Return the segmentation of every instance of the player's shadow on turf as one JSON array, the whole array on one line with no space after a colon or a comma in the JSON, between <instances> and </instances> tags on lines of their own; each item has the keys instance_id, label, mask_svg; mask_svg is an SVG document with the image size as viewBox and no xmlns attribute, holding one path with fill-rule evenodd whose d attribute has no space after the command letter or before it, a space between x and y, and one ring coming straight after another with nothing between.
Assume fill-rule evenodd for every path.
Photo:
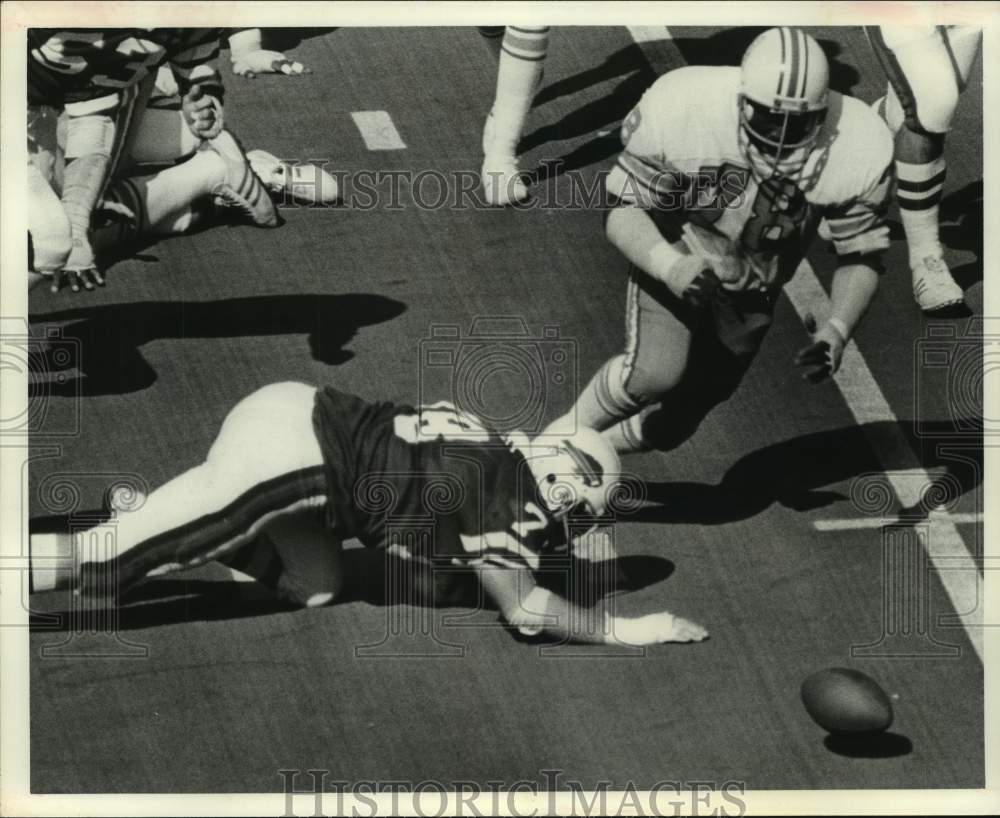
<instances>
[{"instance_id":1,"label":"player's shadow on turf","mask_svg":"<svg viewBox=\"0 0 1000 818\"><path fill-rule=\"evenodd\" d=\"M125 631L185 622L237 619L290 612L302 609L276 599L256 583L187 576L182 573L145 582L124 595L114 615L116 628ZM490 609L473 569L435 568L412 559L403 559L380 549L350 548L344 550L345 589L334 605L358 601L379 607L402 605L422 607ZM639 590L669 577L675 568L672 562L656 555L625 556L600 564L565 558L539 572L539 583L582 606L590 607L611 594ZM45 596L31 615L31 629L40 632L67 632L80 622L80 611L71 612L55 608L65 597L58 591ZM216 576L227 570L217 565L198 570Z\"/></svg>"},{"instance_id":2,"label":"player's shadow on turf","mask_svg":"<svg viewBox=\"0 0 1000 818\"><path fill-rule=\"evenodd\" d=\"M859 509L842 512L849 515L875 513L865 507L865 497L852 498L843 493L825 489L828 485L864 475L878 481L886 470L911 470L915 451L932 480L920 488L920 500L911 508L897 508L894 503L876 516L912 521L924 519L933 508L950 505L982 484L983 456L980 440L973 431L978 422L966 419L959 422L924 423L916 435L912 423L883 421L804 435L759 449L736 461L717 485L688 482L646 483L645 494L650 504L630 515L629 520L670 523L721 524L749 519L776 503L801 512L853 501ZM901 430L911 445L900 452L899 436ZM893 490L886 480L885 489L891 499ZM883 452L881 461L873 452Z\"/></svg>"},{"instance_id":3,"label":"player's shadow on turf","mask_svg":"<svg viewBox=\"0 0 1000 818\"><path fill-rule=\"evenodd\" d=\"M670 41L683 57L686 65L723 66L739 66L748 46L757 36L765 31L767 27L740 27L720 30L708 36L690 37L676 36ZM829 66L829 88L848 95L861 78L860 72L853 66L841 60L843 46L835 40L817 38L818 43L826 55ZM675 34L683 34L683 28L673 30Z\"/></svg>"},{"instance_id":4,"label":"player's shadow on turf","mask_svg":"<svg viewBox=\"0 0 1000 818\"><path fill-rule=\"evenodd\" d=\"M644 58L641 49L636 45L631 45L613 54L600 65L547 86L535 98L535 107L567 94L571 94L606 80L628 74L607 95L575 109L557 121L541 127L522 137L517 150L522 154L550 142L568 140L595 132L609 125L608 133L601 133L556 160L547 162L531 172L531 179L536 184L556 177L562 173L589 165L607 158L621 150L619 132L621 120L629 113L655 78L655 74Z\"/></svg>"},{"instance_id":5,"label":"player's shadow on turf","mask_svg":"<svg viewBox=\"0 0 1000 818\"><path fill-rule=\"evenodd\" d=\"M204 339L306 334L313 360L336 366L351 359L354 353L344 348L354 337L359 328L396 318L407 308L402 302L376 294L347 294L339 295L296 294L246 297L203 302L143 302L76 308L31 316L32 324L60 324L60 343L51 346L52 356L44 344L35 358L31 375L48 394L62 396L123 394L149 388L157 379L157 373L141 353L141 347L151 341L167 338Z\"/></svg>"}]
</instances>

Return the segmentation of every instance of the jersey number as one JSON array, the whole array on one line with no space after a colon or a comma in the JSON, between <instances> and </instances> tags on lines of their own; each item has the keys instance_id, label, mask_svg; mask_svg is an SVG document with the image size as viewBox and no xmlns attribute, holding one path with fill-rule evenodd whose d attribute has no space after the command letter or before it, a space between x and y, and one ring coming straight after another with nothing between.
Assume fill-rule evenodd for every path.
<instances>
[{"instance_id":1,"label":"jersey number","mask_svg":"<svg viewBox=\"0 0 1000 818\"><path fill-rule=\"evenodd\" d=\"M458 410L449 404L440 404L429 407L422 407L416 414L399 415L394 418L394 433L408 443L413 444L432 442L436 440L469 440L483 442L490 440L490 434L476 418Z\"/></svg>"},{"instance_id":2,"label":"jersey number","mask_svg":"<svg viewBox=\"0 0 1000 818\"><path fill-rule=\"evenodd\" d=\"M741 236L742 247L754 252L777 252L798 236L805 222L808 208L804 195L792 181L782 178L761 181L753 205L753 213L744 226Z\"/></svg>"}]
</instances>

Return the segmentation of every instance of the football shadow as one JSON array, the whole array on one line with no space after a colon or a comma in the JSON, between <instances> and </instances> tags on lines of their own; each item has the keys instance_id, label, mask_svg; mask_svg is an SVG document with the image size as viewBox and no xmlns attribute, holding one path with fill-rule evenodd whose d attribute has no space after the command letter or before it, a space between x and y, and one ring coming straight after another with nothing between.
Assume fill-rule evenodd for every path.
<instances>
[{"instance_id":1,"label":"football shadow","mask_svg":"<svg viewBox=\"0 0 1000 818\"><path fill-rule=\"evenodd\" d=\"M354 354L345 348L361 327L393 319L406 310L406 304L377 294L353 294L333 295L305 294L244 297L205 302L140 302L68 309L29 316L33 325L60 324L54 329L61 343L48 347L41 343L38 354L33 357L31 375L52 395L69 397L131 393L150 387L157 379L157 374L141 353L141 347L152 341L167 338L226 338L306 334L313 360L335 366L350 360ZM67 358L67 349L74 353Z\"/></svg>"},{"instance_id":2,"label":"football shadow","mask_svg":"<svg viewBox=\"0 0 1000 818\"><path fill-rule=\"evenodd\" d=\"M884 731L872 734L868 733L853 734L845 733L830 733L824 739L824 744L827 749L838 755L851 758L876 759L893 758L907 755L912 752L913 746L911 740L905 736L897 733Z\"/></svg>"}]
</instances>

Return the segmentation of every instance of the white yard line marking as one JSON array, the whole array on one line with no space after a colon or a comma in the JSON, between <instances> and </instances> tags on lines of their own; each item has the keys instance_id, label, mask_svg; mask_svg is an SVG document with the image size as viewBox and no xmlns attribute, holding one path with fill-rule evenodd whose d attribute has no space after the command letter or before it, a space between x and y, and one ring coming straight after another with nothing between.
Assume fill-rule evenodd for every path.
<instances>
[{"instance_id":1,"label":"white yard line marking","mask_svg":"<svg viewBox=\"0 0 1000 818\"><path fill-rule=\"evenodd\" d=\"M634 41L640 45L648 43L671 39L669 31L665 26L629 26L628 30Z\"/></svg>"},{"instance_id":2,"label":"white yard line marking","mask_svg":"<svg viewBox=\"0 0 1000 818\"><path fill-rule=\"evenodd\" d=\"M914 519L866 518L830 519L813 521L815 530L824 532L835 531L873 529L878 529L888 526L901 525L930 526L933 532L943 523L960 524L975 524L983 521L984 515L980 512L970 512L950 513L942 511L932 512L925 518Z\"/></svg>"},{"instance_id":3,"label":"white yard line marking","mask_svg":"<svg viewBox=\"0 0 1000 818\"><path fill-rule=\"evenodd\" d=\"M385 111L358 111L350 113L352 118L369 150L398 150L405 149L406 145L402 140L389 114Z\"/></svg>"},{"instance_id":4,"label":"white yard line marking","mask_svg":"<svg viewBox=\"0 0 1000 818\"><path fill-rule=\"evenodd\" d=\"M981 578L975 562L955 524L947 515L935 520L929 537L923 540L929 557L978 656L983 659L983 623ZM887 436L894 438L890 447L897 451L912 452L887 401L853 340L845 350L840 370L834 378L856 422L865 429L867 424L880 423L880 448L872 440L874 453L880 457ZM811 312L820 323L829 312L829 299L808 262L804 259L792 281L784 288L800 318ZM886 477L903 507L912 507L920 501L920 486L931 482L930 476L920 467L908 470L909 474L886 469ZM923 480L906 479L911 474L919 474Z\"/></svg>"},{"instance_id":5,"label":"white yard line marking","mask_svg":"<svg viewBox=\"0 0 1000 818\"><path fill-rule=\"evenodd\" d=\"M934 519L931 536L922 539L929 557L979 658L983 660L983 602L981 578L976 563L952 520L946 516ZM909 443L897 425L897 420L856 345L852 340L845 350L840 368L835 380L856 422L864 429L869 424L882 422L889 430L893 450L913 453ZM829 298L808 262L804 260L785 290L800 318L811 312L820 323L829 312ZM629 27L630 34L654 68L661 68L662 42L672 39L666 27ZM887 470L886 476L903 507L914 507L921 498L915 488L921 481L905 479L905 475ZM874 452L881 458L881 447L885 445L886 431L882 428L879 441L872 441ZM920 467L908 471L924 477L923 485L930 482L930 476Z\"/></svg>"}]
</instances>

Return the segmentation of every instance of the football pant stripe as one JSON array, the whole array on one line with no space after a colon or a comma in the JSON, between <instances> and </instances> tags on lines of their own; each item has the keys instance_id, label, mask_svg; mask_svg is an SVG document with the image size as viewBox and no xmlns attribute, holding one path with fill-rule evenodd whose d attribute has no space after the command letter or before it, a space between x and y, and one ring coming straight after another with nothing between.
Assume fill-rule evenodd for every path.
<instances>
[{"instance_id":1,"label":"football pant stripe","mask_svg":"<svg viewBox=\"0 0 1000 818\"><path fill-rule=\"evenodd\" d=\"M895 94L904 112L905 122L910 129L927 136L928 133L919 122L916 96L893 50L887 45L880 26L865 26L864 30Z\"/></svg>"},{"instance_id":2,"label":"football pant stripe","mask_svg":"<svg viewBox=\"0 0 1000 818\"><path fill-rule=\"evenodd\" d=\"M269 521L280 515L326 504L326 479L324 466L315 466L286 473L261 483L242 494L222 508L140 542L112 560L118 587L123 587L144 577L203 563L252 540ZM81 590L86 593L106 587L107 568L105 563L89 563L81 564Z\"/></svg>"}]
</instances>

